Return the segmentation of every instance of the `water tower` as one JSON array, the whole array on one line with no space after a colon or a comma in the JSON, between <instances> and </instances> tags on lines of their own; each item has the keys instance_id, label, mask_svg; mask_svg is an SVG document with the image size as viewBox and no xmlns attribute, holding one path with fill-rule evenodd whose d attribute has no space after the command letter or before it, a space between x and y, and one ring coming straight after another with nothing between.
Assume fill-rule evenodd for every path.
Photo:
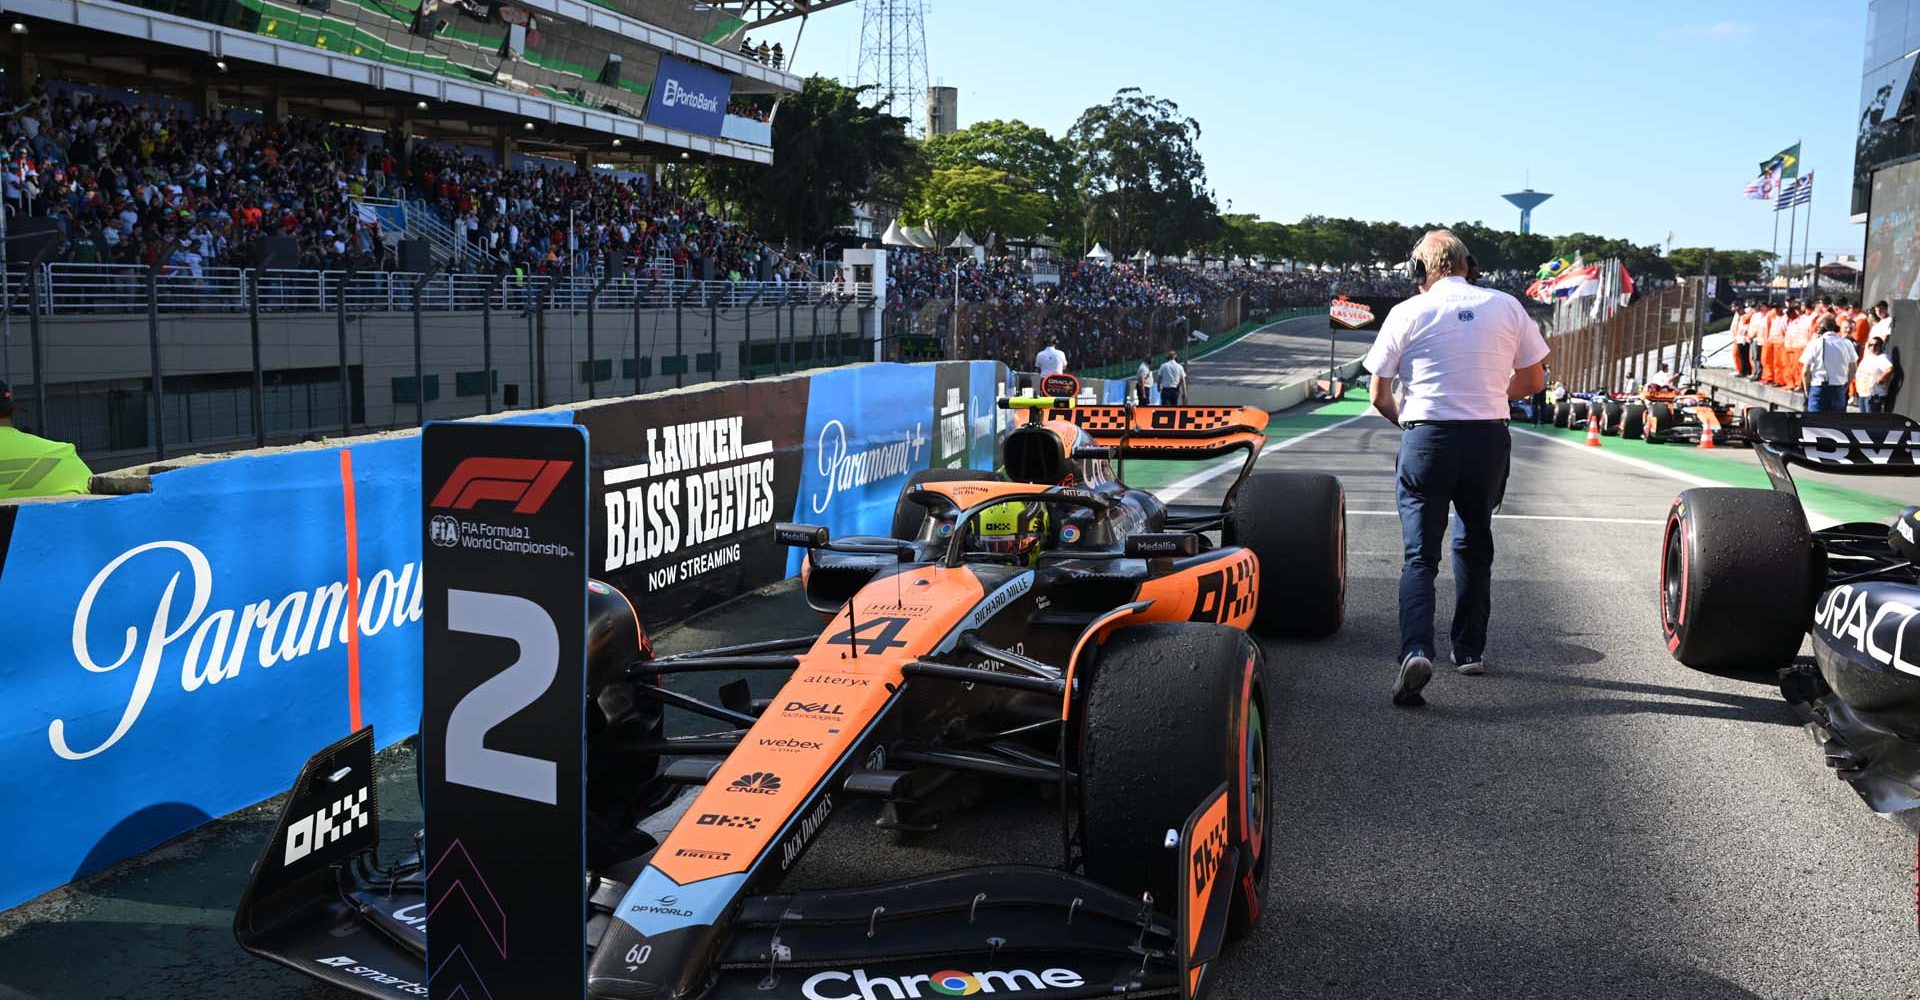
<instances>
[{"instance_id":1,"label":"water tower","mask_svg":"<svg viewBox=\"0 0 1920 1000\"><path fill-rule=\"evenodd\" d=\"M1520 209L1520 217L1519 232L1524 235L1531 232L1531 211L1553 196L1548 193L1537 192L1529 187L1520 192L1503 195L1504 199Z\"/></svg>"}]
</instances>

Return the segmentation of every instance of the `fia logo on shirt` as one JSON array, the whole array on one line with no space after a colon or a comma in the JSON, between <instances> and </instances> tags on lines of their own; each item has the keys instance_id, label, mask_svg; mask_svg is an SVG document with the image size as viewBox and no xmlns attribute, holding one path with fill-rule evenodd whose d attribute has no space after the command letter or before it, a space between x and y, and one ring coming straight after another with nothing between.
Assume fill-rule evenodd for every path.
<instances>
[{"instance_id":1,"label":"fia logo on shirt","mask_svg":"<svg viewBox=\"0 0 1920 1000\"><path fill-rule=\"evenodd\" d=\"M1464 309L1457 312L1456 319L1462 323L1469 323L1474 321L1476 315L1472 310Z\"/></svg>"}]
</instances>

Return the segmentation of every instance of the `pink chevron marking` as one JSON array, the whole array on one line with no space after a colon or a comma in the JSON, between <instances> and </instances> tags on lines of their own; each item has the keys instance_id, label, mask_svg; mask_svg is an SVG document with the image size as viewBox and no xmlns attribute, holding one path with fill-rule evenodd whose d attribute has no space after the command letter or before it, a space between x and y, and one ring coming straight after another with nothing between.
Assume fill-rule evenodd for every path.
<instances>
[{"instance_id":1,"label":"pink chevron marking","mask_svg":"<svg viewBox=\"0 0 1920 1000\"><path fill-rule=\"evenodd\" d=\"M456 838L442 854L427 874L428 881L457 849L466 863L467 870L488 896L494 910L498 915L499 932L496 934L465 885L465 878L457 879L436 899L428 914L429 920L456 890L464 897L504 960L508 954L506 940L506 913L462 843Z\"/></svg>"}]
</instances>

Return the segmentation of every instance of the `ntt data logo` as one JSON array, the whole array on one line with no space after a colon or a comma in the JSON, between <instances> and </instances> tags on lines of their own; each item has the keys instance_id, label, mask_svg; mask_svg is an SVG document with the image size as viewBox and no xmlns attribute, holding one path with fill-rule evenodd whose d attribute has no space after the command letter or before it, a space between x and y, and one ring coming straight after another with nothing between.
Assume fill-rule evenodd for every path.
<instances>
[{"instance_id":1,"label":"ntt data logo","mask_svg":"<svg viewBox=\"0 0 1920 1000\"><path fill-rule=\"evenodd\" d=\"M1086 985L1083 977L1072 969L1052 968L1041 971L1021 970L1001 970L978 972L943 970L929 974L898 977L874 976L860 969L850 972L830 971L817 973L803 983L802 992L806 1000L926 1000L942 997L987 996L1044 992L1055 989L1072 989Z\"/></svg>"}]
</instances>

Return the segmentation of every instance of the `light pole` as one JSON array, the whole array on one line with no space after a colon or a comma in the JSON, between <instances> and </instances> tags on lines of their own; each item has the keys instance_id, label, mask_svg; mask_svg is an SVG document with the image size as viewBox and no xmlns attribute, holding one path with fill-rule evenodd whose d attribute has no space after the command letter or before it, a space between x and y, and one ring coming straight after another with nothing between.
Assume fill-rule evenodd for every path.
<instances>
[{"instance_id":1,"label":"light pole","mask_svg":"<svg viewBox=\"0 0 1920 1000\"><path fill-rule=\"evenodd\" d=\"M960 323L960 286L962 261L978 246L963 228L959 235L949 244L949 249L961 251L954 265L954 305L952 326L953 336L952 352L957 358L961 350Z\"/></svg>"}]
</instances>

